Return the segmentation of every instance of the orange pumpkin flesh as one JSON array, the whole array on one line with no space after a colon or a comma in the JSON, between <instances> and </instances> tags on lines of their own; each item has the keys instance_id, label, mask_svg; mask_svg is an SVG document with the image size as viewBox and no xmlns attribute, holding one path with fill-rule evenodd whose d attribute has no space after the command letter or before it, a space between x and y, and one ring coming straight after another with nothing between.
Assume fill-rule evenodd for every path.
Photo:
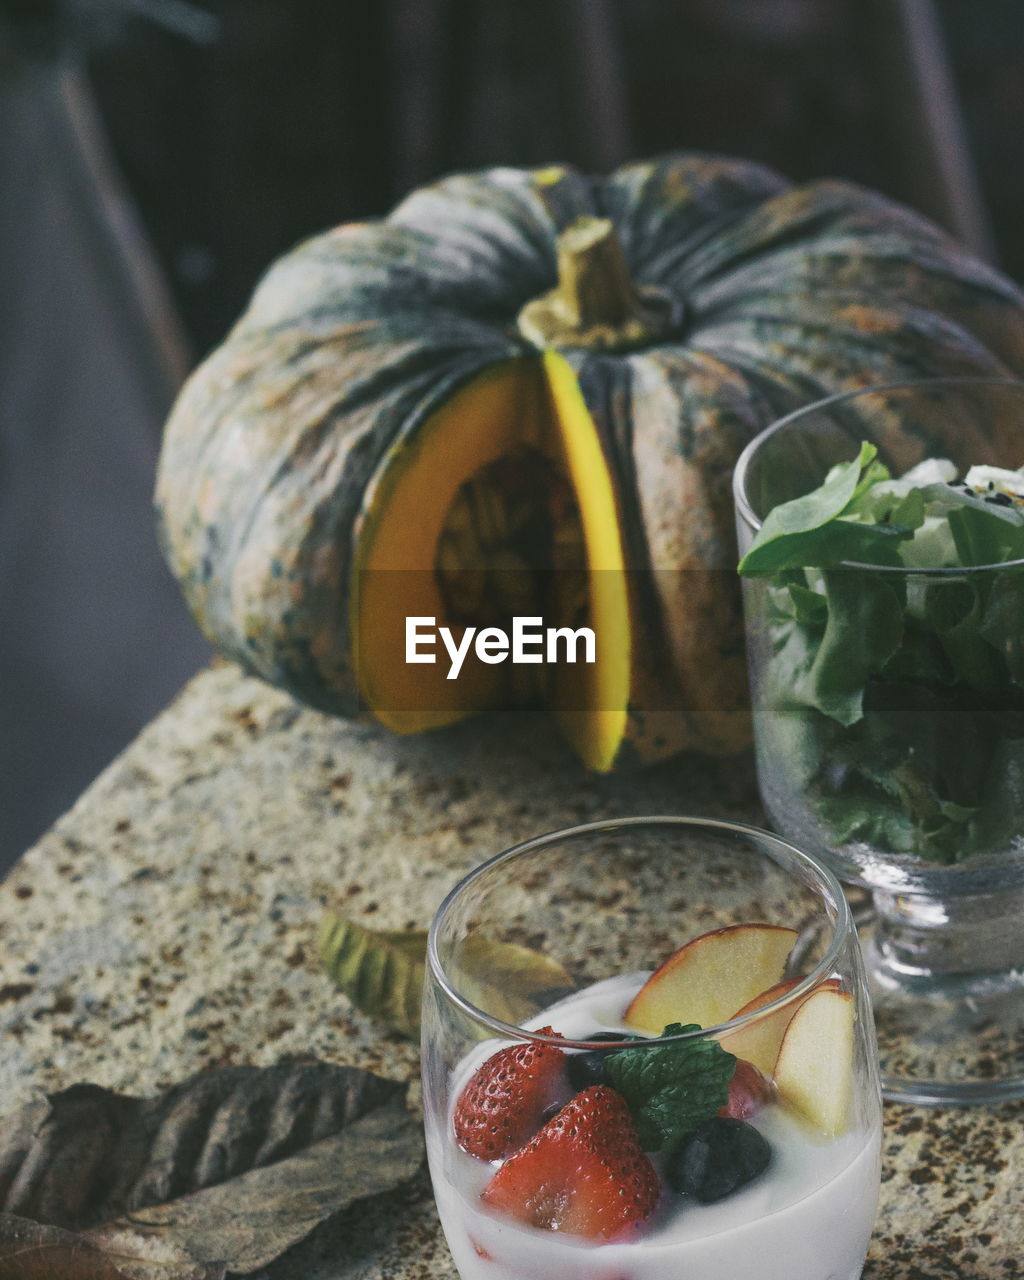
<instances>
[{"instance_id":1,"label":"orange pumpkin flesh","mask_svg":"<svg viewBox=\"0 0 1024 1280\"><path fill-rule=\"evenodd\" d=\"M395 450L367 514L351 604L356 645L356 670L361 694L375 718L396 733L411 734L448 725L503 703L507 667L483 664L470 652L456 681L447 679L447 655L438 641L435 664L406 664L405 657L406 616L435 617L439 625L451 626L458 641L464 630L448 618L434 570L437 550L448 512L462 483L470 476L538 435L539 390L532 362L518 361L495 365L460 390L425 422L410 442Z\"/></svg>"},{"instance_id":2,"label":"orange pumpkin flesh","mask_svg":"<svg viewBox=\"0 0 1024 1280\"><path fill-rule=\"evenodd\" d=\"M466 630L450 617L435 572L437 550L449 511L464 480L528 445L540 451L568 478L578 504L586 554L589 620L598 637L596 663L559 664L554 680L541 680L565 735L590 769L606 771L613 766L626 733L631 680L631 625L620 517L614 483L594 424L569 363L552 351L539 360L512 361L493 366L464 387L426 421L411 443L396 449L370 505L359 546L362 550L351 605L360 692L374 717L394 732L409 734L440 727L515 701L511 664L485 665L470 651L456 680L447 680L448 657L439 641L435 647L436 663L410 664L405 661L406 616L433 617L459 641ZM545 626L569 625L570 620L557 616L544 617Z\"/></svg>"}]
</instances>

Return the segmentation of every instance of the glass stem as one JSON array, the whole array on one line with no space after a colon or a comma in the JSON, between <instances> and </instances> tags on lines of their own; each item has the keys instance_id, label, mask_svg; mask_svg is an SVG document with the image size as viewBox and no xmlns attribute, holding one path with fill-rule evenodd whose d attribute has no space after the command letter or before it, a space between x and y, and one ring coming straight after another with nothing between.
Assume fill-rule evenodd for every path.
<instances>
[{"instance_id":1,"label":"glass stem","mask_svg":"<svg viewBox=\"0 0 1024 1280\"><path fill-rule=\"evenodd\" d=\"M1024 985L1024 889L1003 889L997 892L942 898L923 894L877 890L872 893L876 920L868 952L868 962L875 978L887 986L908 986L935 980L942 985L956 980L985 982L998 979Z\"/></svg>"}]
</instances>

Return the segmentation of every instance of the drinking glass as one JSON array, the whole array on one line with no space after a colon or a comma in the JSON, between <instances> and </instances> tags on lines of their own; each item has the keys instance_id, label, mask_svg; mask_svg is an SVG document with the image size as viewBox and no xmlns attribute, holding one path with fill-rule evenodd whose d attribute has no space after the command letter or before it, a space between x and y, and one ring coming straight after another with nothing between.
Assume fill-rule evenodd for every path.
<instances>
[{"instance_id":1,"label":"drinking glass","mask_svg":"<svg viewBox=\"0 0 1024 1280\"><path fill-rule=\"evenodd\" d=\"M745 578L743 587L759 784L768 819L777 831L817 853L849 884L868 892L861 924L878 1033L884 1096L910 1102L964 1104L1024 1097L1024 561L966 568L926 569L850 564L833 571L860 625L843 637L852 671L866 665L862 716L850 724L826 715L805 698L786 643L802 625L819 625L779 606L794 575ZM951 459L962 476L973 463L1015 468L1024 462L1024 383L995 379L939 379L837 395L790 414L757 437L739 458L734 484L741 555L772 507L818 487L833 464L855 458L863 440L873 442L894 476L930 456ZM868 657L873 629L896 627L897 645L884 662ZM999 632L988 630L985 609L1000 611Z\"/></svg>"},{"instance_id":2,"label":"drinking glass","mask_svg":"<svg viewBox=\"0 0 1024 1280\"><path fill-rule=\"evenodd\" d=\"M428 1156L440 1217L462 1280L666 1280L685 1274L696 1280L791 1280L795 1276L825 1275L851 1280L860 1275L876 1210L880 1173L881 1102L871 1012L856 931L839 882L815 857L768 833L741 824L686 817L646 817L598 822L542 836L498 854L462 880L443 901L430 929L422 1027L422 1071ZM715 1038L738 1051L756 1037L763 1062L767 1042L787 1044L794 1062L812 1005L849 1016L850 1038L840 1075L825 1066L832 1050L826 1028L800 1048L807 1086L842 1118L831 1134L798 1117L782 1094L751 1121L775 1115L772 1162L758 1179L713 1205L663 1191L655 1215L635 1239L600 1242L518 1221L485 1207L480 1195L501 1164L465 1154L456 1141L455 1121L464 1089L479 1067L508 1045L554 1045L566 1055L610 1048L590 1038L597 1026L620 1026L626 1003L667 956L692 958L716 931L749 924L791 927L795 941L781 983L777 971L764 980L776 989L759 1007L722 1023L671 1037L672 1044ZM666 1043L629 1030L614 1049L646 1054ZM547 1193L552 1203L567 1192L556 1187Z\"/></svg>"}]
</instances>

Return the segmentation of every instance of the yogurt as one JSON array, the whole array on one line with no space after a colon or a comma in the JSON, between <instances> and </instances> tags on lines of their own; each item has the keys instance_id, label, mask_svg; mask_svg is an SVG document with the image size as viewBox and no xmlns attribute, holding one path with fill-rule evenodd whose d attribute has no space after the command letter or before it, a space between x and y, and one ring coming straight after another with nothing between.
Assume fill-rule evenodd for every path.
<instances>
[{"instance_id":1,"label":"yogurt","mask_svg":"<svg viewBox=\"0 0 1024 1280\"><path fill-rule=\"evenodd\" d=\"M636 1241L600 1243L529 1227L490 1212L478 1198L497 1167L464 1154L453 1140L450 1115L443 1134L428 1128L428 1155L441 1221L462 1280L855 1280L860 1275L876 1213L880 1174L880 1133L852 1130L832 1141L820 1139L781 1105L768 1105L751 1120L772 1146L772 1162L763 1174L731 1196L709 1205L666 1191L658 1211ZM648 975L640 972L599 982L550 1007L527 1025L530 1030L549 1024L568 1039L583 1039L598 1029L621 1030L621 1013ZM451 1093L453 1100L479 1065L503 1044L493 1040L474 1049L456 1068Z\"/></svg>"}]
</instances>

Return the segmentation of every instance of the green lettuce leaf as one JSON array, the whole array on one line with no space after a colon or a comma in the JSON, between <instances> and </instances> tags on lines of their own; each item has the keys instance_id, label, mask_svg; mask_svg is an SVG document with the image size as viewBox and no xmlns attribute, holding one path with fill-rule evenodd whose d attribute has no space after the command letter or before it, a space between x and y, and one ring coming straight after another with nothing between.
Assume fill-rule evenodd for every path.
<instances>
[{"instance_id":1,"label":"green lettuce leaf","mask_svg":"<svg viewBox=\"0 0 1024 1280\"><path fill-rule=\"evenodd\" d=\"M979 632L1005 661L1012 679L1020 686L1024 686L1024 588L1021 571L1007 570L993 575L979 627Z\"/></svg>"},{"instance_id":2,"label":"green lettuce leaf","mask_svg":"<svg viewBox=\"0 0 1024 1280\"><path fill-rule=\"evenodd\" d=\"M982 629L990 583L960 580L928 583L924 601L924 620L937 637L958 681L995 698L999 698L1008 685L1006 665ZM1018 583L1018 595L1023 590Z\"/></svg>"},{"instance_id":3,"label":"green lettuce leaf","mask_svg":"<svg viewBox=\"0 0 1024 1280\"><path fill-rule=\"evenodd\" d=\"M989 564L1024 558L1024 509L985 501L982 496L943 482L941 466L926 464L893 481L866 444L857 459L834 467L818 490L772 511L741 565L741 572L768 577L762 588L768 645L763 699L756 709L759 752L810 809L835 846L857 841L891 852L949 864L981 852L1005 848L1021 831L1024 796L1024 574L1009 565L969 577L887 574L841 562L935 568Z\"/></svg>"},{"instance_id":4,"label":"green lettuce leaf","mask_svg":"<svg viewBox=\"0 0 1024 1280\"><path fill-rule=\"evenodd\" d=\"M1024 558L1024 522L1006 518L1019 514L1014 508L1003 508L978 501L966 501L949 511L947 518L961 562L967 566L992 564Z\"/></svg>"},{"instance_id":5,"label":"green lettuce leaf","mask_svg":"<svg viewBox=\"0 0 1024 1280\"><path fill-rule=\"evenodd\" d=\"M805 682L802 699L831 718L848 725L860 719L863 713L864 688L870 676L879 671L897 650L903 635L903 603L895 586L879 576L858 570L835 569L824 571L825 594L828 610L827 622Z\"/></svg>"},{"instance_id":6,"label":"green lettuce leaf","mask_svg":"<svg viewBox=\"0 0 1024 1280\"><path fill-rule=\"evenodd\" d=\"M1009 848L1012 840L1021 834L1021 813L1024 808L1024 736L1006 738L996 746L993 760L985 781L977 822L977 842L982 848L1000 851Z\"/></svg>"},{"instance_id":7,"label":"green lettuce leaf","mask_svg":"<svg viewBox=\"0 0 1024 1280\"><path fill-rule=\"evenodd\" d=\"M817 490L777 506L768 514L750 548L739 564L740 573L752 575L814 565L829 566L852 560L861 563L899 564L897 543L913 535L910 526L865 523L856 518L844 519L862 501L873 485L888 477L888 472L876 459L876 447L864 442L856 459L835 465Z\"/></svg>"}]
</instances>

